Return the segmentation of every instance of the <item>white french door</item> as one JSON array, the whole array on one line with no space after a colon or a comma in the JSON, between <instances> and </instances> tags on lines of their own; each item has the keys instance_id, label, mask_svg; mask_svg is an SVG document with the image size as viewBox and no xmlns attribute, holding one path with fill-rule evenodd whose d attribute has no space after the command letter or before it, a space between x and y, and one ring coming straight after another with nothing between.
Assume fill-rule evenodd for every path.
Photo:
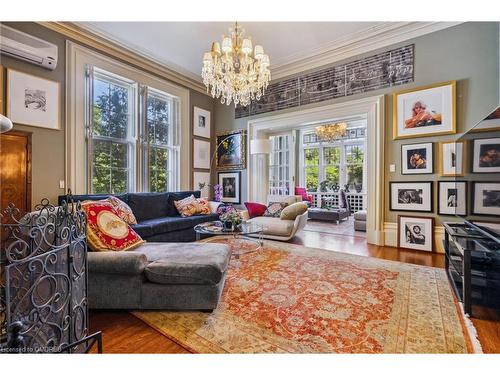
<instances>
[{"instance_id":1,"label":"white french door","mask_svg":"<svg viewBox=\"0 0 500 375\"><path fill-rule=\"evenodd\" d=\"M269 195L294 195L295 177L295 140L293 132L279 134L270 136L271 146L271 152L269 156L269 172L268 189Z\"/></svg>"}]
</instances>

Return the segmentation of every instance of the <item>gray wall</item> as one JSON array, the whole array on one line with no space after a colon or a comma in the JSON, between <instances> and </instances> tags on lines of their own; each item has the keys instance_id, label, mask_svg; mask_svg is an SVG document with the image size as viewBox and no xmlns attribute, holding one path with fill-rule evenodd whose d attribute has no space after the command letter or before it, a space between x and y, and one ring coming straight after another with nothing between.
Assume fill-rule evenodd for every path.
<instances>
[{"instance_id":1,"label":"gray wall","mask_svg":"<svg viewBox=\"0 0 500 375\"><path fill-rule=\"evenodd\" d=\"M65 189L59 189L59 181L65 179L65 81L66 63L65 59L67 38L60 34L33 22L4 22L6 25L48 41L58 46L58 66L53 72L22 61L3 56L0 57L0 64L5 68L11 68L41 77L60 82L61 86L61 130L51 130L14 124L14 129L32 132L32 204L36 205L43 198L47 198L52 202L57 202L57 196L65 193ZM190 89L190 117L192 121L193 107L196 106L214 112L214 101L211 97ZM190 120L190 132L192 122ZM5 86L0 89L5 90Z\"/></svg>"},{"instance_id":2,"label":"gray wall","mask_svg":"<svg viewBox=\"0 0 500 375\"><path fill-rule=\"evenodd\" d=\"M457 80L457 132L460 133L472 127L499 104L499 32L498 23L494 22L483 23L475 22L460 25L400 43L335 63L334 65L340 64L408 44L415 44L415 79L413 83L392 88L388 88L300 107L304 109L384 94L386 95L386 119L385 123L386 133L385 157L386 165L386 200L385 221L396 222L398 213L389 211L388 206L388 181L447 180L436 175L404 176L400 175L400 144L424 142L436 142L435 149L438 141L452 139L453 136L415 138L404 140L392 140L392 94L397 91L450 80ZM270 116L269 113L234 120L234 108L216 102L215 119L217 132L236 129L246 129L248 119ZM242 174L243 202L248 195L246 189L247 174L246 169ZM388 173L389 164L396 164L396 173ZM293 112L294 108L271 113L274 114ZM438 216L434 214L422 214L422 216ZM433 168L437 173L437 161ZM434 190L437 198L437 182Z\"/></svg>"}]
</instances>

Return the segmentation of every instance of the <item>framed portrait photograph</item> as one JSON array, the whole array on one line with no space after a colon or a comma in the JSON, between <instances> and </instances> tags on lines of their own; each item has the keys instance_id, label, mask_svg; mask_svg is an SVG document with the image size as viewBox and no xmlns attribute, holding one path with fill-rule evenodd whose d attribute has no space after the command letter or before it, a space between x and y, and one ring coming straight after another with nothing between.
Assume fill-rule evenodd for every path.
<instances>
[{"instance_id":1,"label":"framed portrait photograph","mask_svg":"<svg viewBox=\"0 0 500 375\"><path fill-rule=\"evenodd\" d=\"M197 190L201 191L201 196L203 197L207 197L209 196L211 175L210 172L194 171L193 174L193 190Z\"/></svg>"},{"instance_id":2,"label":"framed portrait photograph","mask_svg":"<svg viewBox=\"0 0 500 375\"><path fill-rule=\"evenodd\" d=\"M60 130L60 86L59 82L45 79L11 69L7 69L7 93L6 98L7 106L6 113L13 123L56 130Z\"/></svg>"},{"instance_id":3,"label":"framed portrait photograph","mask_svg":"<svg viewBox=\"0 0 500 375\"><path fill-rule=\"evenodd\" d=\"M456 94L456 81L451 81L403 91L393 94L393 139L420 137L447 134L454 134L456 131L456 116L455 112Z\"/></svg>"},{"instance_id":4,"label":"framed portrait photograph","mask_svg":"<svg viewBox=\"0 0 500 375\"><path fill-rule=\"evenodd\" d=\"M471 129L470 132L484 132L500 130L500 107L496 107L498 108L489 115L482 121Z\"/></svg>"},{"instance_id":5,"label":"framed portrait photograph","mask_svg":"<svg viewBox=\"0 0 500 375\"><path fill-rule=\"evenodd\" d=\"M403 175L412 174L433 174L433 142L428 143L412 144L401 145L401 172Z\"/></svg>"},{"instance_id":6,"label":"framed portrait photograph","mask_svg":"<svg viewBox=\"0 0 500 375\"><path fill-rule=\"evenodd\" d=\"M488 138L486 139L474 139L473 144L473 167L472 169L473 173L496 173L500 172L500 138Z\"/></svg>"},{"instance_id":7,"label":"framed portrait photograph","mask_svg":"<svg viewBox=\"0 0 500 375\"><path fill-rule=\"evenodd\" d=\"M441 176L463 176L465 172L465 159L466 143L463 141L446 141L444 142L439 142L439 172Z\"/></svg>"},{"instance_id":8,"label":"framed portrait photograph","mask_svg":"<svg viewBox=\"0 0 500 375\"><path fill-rule=\"evenodd\" d=\"M217 169L222 170L229 170L246 169L246 130L238 130L232 132L224 133L217 135L216 142L217 145L216 162Z\"/></svg>"},{"instance_id":9,"label":"framed portrait photograph","mask_svg":"<svg viewBox=\"0 0 500 375\"><path fill-rule=\"evenodd\" d=\"M433 182L390 182L390 211L408 211L429 212L433 212Z\"/></svg>"},{"instance_id":10,"label":"framed portrait photograph","mask_svg":"<svg viewBox=\"0 0 500 375\"><path fill-rule=\"evenodd\" d=\"M434 218L409 216L404 216L400 215L398 218L398 247L416 250L433 252L434 244Z\"/></svg>"},{"instance_id":11,"label":"framed portrait photograph","mask_svg":"<svg viewBox=\"0 0 500 375\"><path fill-rule=\"evenodd\" d=\"M472 214L479 215L500 216L500 182L472 182L472 196L473 200L472 205Z\"/></svg>"},{"instance_id":12,"label":"framed portrait photograph","mask_svg":"<svg viewBox=\"0 0 500 375\"><path fill-rule=\"evenodd\" d=\"M467 183L464 181L438 181L438 214L443 215L458 215L462 216L466 215L467 207Z\"/></svg>"},{"instance_id":13,"label":"framed portrait photograph","mask_svg":"<svg viewBox=\"0 0 500 375\"><path fill-rule=\"evenodd\" d=\"M240 204L241 202L240 194L241 188L241 172L226 172L218 174L218 182L222 189L222 197L221 201L227 203L231 203Z\"/></svg>"},{"instance_id":14,"label":"framed portrait photograph","mask_svg":"<svg viewBox=\"0 0 500 375\"><path fill-rule=\"evenodd\" d=\"M211 138L211 121L210 119L211 113L208 111L198 107L194 107L193 112L193 135L206 138Z\"/></svg>"},{"instance_id":15,"label":"framed portrait photograph","mask_svg":"<svg viewBox=\"0 0 500 375\"><path fill-rule=\"evenodd\" d=\"M211 158L210 151L210 142L196 139L193 139L193 169L210 169Z\"/></svg>"}]
</instances>

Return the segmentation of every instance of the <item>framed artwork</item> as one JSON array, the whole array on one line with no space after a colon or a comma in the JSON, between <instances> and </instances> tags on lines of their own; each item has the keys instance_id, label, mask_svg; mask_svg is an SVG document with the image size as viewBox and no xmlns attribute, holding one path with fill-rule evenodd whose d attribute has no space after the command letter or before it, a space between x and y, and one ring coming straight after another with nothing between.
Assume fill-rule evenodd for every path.
<instances>
[{"instance_id":1,"label":"framed artwork","mask_svg":"<svg viewBox=\"0 0 500 375\"><path fill-rule=\"evenodd\" d=\"M452 134L456 133L456 81L450 81L442 83L398 92L393 95L393 139L410 138L448 134Z\"/></svg>"},{"instance_id":2,"label":"framed artwork","mask_svg":"<svg viewBox=\"0 0 500 375\"><path fill-rule=\"evenodd\" d=\"M467 184L465 181L438 181L438 214L443 215L458 215L462 216L466 215L467 207L467 194L466 196Z\"/></svg>"},{"instance_id":3,"label":"framed artwork","mask_svg":"<svg viewBox=\"0 0 500 375\"><path fill-rule=\"evenodd\" d=\"M222 197L221 201L227 203L231 203L240 204L241 202L240 196L241 186L241 172L237 171L238 172L224 172L218 174L218 182L222 189Z\"/></svg>"},{"instance_id":4,"label":"framed artwork","mask_svg":"<svg viewBox=\"0 0 500 375\"><path fill-rule=\"evenodd\" d=\"M194 107L193 114L193 135L206 138L211 138L211 123L210 118L211 114L209 111L202 109L198 107Z\"/></svg>"},{"instance_id":5,"label":"framed artwork","mask_svg":"<svg viewBox=\"0 0 500 375\"><path fill-rule=\"evenodd\" d=\"M211 176L210 172L193 171L193 190L200 190L202 194L201 193L202 197L208 197L210 189L209 185L210 185Z\"/></svg>"},{"instance_id":6,"label":"framed artwork","mask_svg":"<svg viewBox=\"0 0 500 375\"><path fill-rule=\"evenodd\" d=\"M398 247L430 252L433 251L434 241L434 218L409 216L404 216L400 215L398 218Z\"/></svg>"},{"instance_id":7,"label":"framed artwork","mask_svg":"<svg viewBox=\"0 0 500 375\"><path fill-rule=\"evenodd\" d=\"M229 170L246 169L246 130L238 130L233 132L218 134L216 140L217 147L216 156L216 165L218 170Z\"/></svg>"},{"instance_id":8,"label":"framed artwork","mask_svg":"<svg viewBox=\"0 0 500 375\"><path fill-rule=\"evenodd\" d=\"M474 139L473 144L473 167L472 169L473 173L496 173L500 172L500 138L488 138L486 139Z\"/></svg>"},{"instance_id":9,"label":"framed artwork","mask_svg":"<svg viewBox=\"0 0 500 375\"><path fill-rule=\"evenodd\" d=\"M401 145L401 174L405 175L412 174L433 174L433 142L428 143L412 144Z\"/></svg>"},{"instance_id":10,"label":"framed artwork","mask_svg":"<svg viewBox=\"0 0 500 375\"><path fill-rule=\"evenodd\" d=\"M466 145L465 141L446 141L444 142L439 142L439 171L441 176L463 176L465 172L465 157Z\"/></svg>"},{"instance_id":11,"label":"framed artwork","mask_svg":"<svg viewBox=\"0 0 500 375\"><path fill-rule=\"evenodd\" d=\"M211 165L210 156L210 142L196 139L193 139L193 169L210 169L210 163Z\"/></svg>"},{"instance_id":12,"label":"framed artwork","mask_svg":"<svg viewBox=\"0 0 500 375\"><path fill-rule=\"evenodd\" d=\"M59 82L48 80L14 70L8 68L7 73L7 115L14 123L51 129L60 130L60 86Z\"/></svg>"},{"instance_id":13,"label":"framed artwork","mask_svg":"<svg viewBox=\"0 0 500 375\"><path fill-rule=\"evenodd\" d=\"M390 182L390 211L408 211L429 212L433 212L433 192L432 190L433 182Z\"/></svg>"},{"instance_id":14,"label":"framed artwork","mask_svg":"<svg viewBox=\"0 0 500 375\"><path fill-rule=\"evenodd\" d=\"M470 132L483 132L500 130L500 107L497 107L497 109L489 115L482 121L470 130Z\"/></svg>"},{"instance_id":15,"label":"framed artwork","mask_svg":"<svg viewBox=\"0 0 500 375\"><path fill-rule=\"evenodd\" d=\"M472 205L472 214L477 215L481 215L500 216L500 182L472 182L472 196L473 200Z\"/></svg>"}]
</instances>

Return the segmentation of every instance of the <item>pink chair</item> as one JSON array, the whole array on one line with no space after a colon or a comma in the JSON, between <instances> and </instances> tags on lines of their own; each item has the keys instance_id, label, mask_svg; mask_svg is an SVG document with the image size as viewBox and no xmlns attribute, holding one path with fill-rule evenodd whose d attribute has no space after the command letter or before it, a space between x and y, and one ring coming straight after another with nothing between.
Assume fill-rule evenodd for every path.
<instances>
[{"instance_id":1,"label":"pink chair","mask_svg":"<svg viewBox=\"0 0 500 375\"><path fill-rule=\"evenodd\" d=\"M313 197L312 195L308 195L307 192L306 188L300 187L295 187L295 195L299 195L301 196L303 201L305 202L309 202L309 204L313 205Z\"/></svg>"}]
</instances>

